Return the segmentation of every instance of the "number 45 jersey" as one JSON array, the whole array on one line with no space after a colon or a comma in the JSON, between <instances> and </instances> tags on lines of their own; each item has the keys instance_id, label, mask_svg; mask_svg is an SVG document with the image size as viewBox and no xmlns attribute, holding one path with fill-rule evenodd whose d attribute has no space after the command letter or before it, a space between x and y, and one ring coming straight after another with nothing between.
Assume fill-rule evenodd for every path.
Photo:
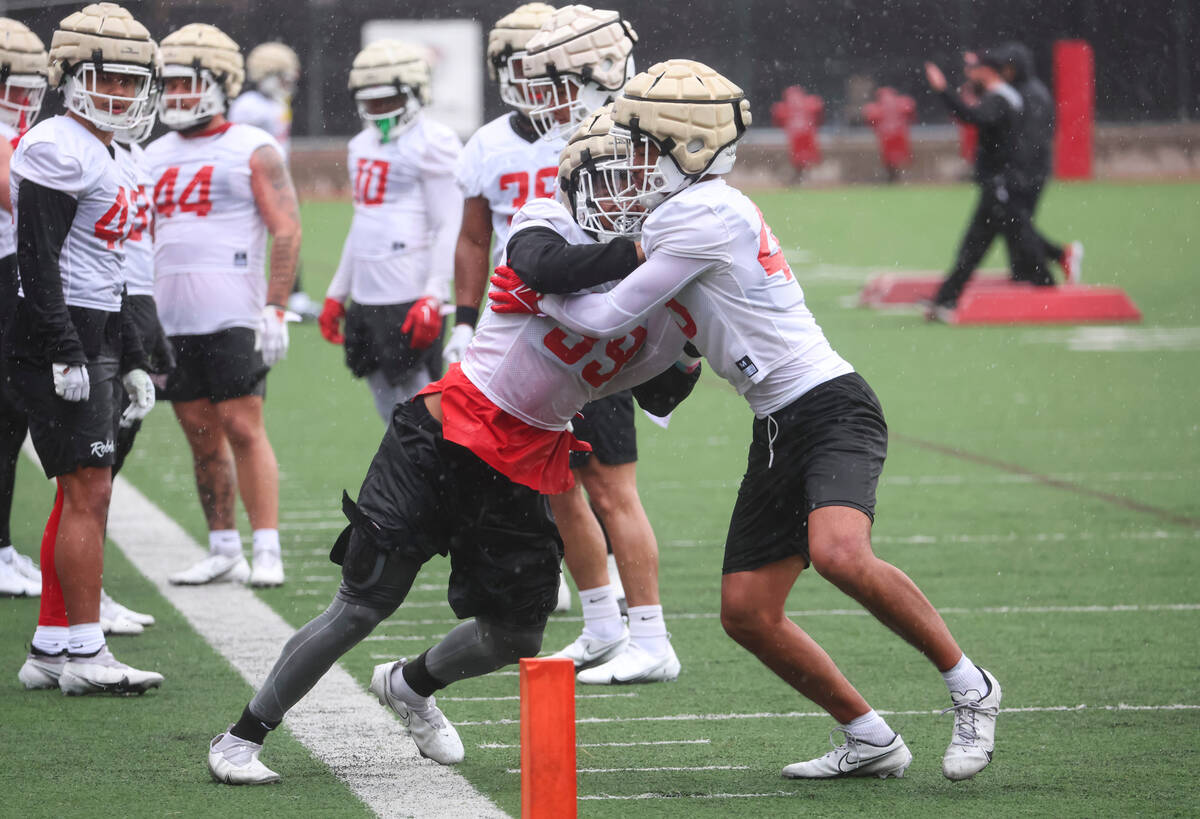
<instances>
[{"instance_id":1,"label":"number 45 jersey","mask_svg":"<svg viewBox=\"0 0 1200 819\"><path fill-rule=\"evenodd\" d=\"M153 193L156 210L155 259L155 296L163 328L168 335L208 334L233 327L257 328L266 296L265 264L268 229L259 214L251 186L250 157L258 149L265 146L280 150L274 138L255 126L228 123L210 132L188 138L172 131L147 146L144 159L155 182Z\"/></svg>"},{"instance_id":2,"label":"number 45 jersey","mask_svg":"<svg viewBox=\"0 0 1200 819\"><path fill-rule=\"evenodd\" d=\"M515 131L512 122L516 114L510 113L495 119L480 128L468 141L462 153L457 172L458 184L467 198L481 197L487 200L491 211L494 240L492 252L492 266L500 265L513 217L527 201L539 198L554 198L557 192L557 176L560 153L565 145L564 140L543 138L530 142Z\"/></svg>"},{"instance_id":3,"label":"number 45 jersey","mask_svg":"<svg viewBox=\"0 0 1200 819\"><path fill-rule=\"evenodd\" d=\"M552 431L562 431L587 402L639 385L673 366L682 353L688 319L675 304L653 308L630 332L618 338L602 339L573 333L545 315L501 314L486 308L462 363L463 373L494 405L531 426ZM552 229L572 244L595 244L556 200L540 199L527 203L513 219L513 232L534 226Z\"/></svg>"}]
</instances>

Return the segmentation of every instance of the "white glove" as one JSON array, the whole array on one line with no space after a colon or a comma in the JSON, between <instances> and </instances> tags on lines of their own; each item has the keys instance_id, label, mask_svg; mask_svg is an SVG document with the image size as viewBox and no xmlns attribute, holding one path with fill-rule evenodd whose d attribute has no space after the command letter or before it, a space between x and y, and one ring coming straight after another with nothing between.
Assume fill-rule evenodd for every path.
<instances>
[{"instance_id":1,"label":"white glove","mask_svg":"<svg viewBox=\"0 0 1200 819\"><path fill-rule=\"evenodd\" d=\"M443 360L446 365L461 362L467 348L473 339L474 329L468 324L456 324L452 330L450 337L443 351Z\"/></svg>"},{"instance_id":2,"label":"white glove","mask_svg":"<svg viewBox=\"0 0 1200 819\"><path fill-rule=\"evenodd\" d=\"M150 377L147 372L141 369L134 369L122 376L122 383L131 401L122 414L119 424L121 428L129 428L146 417L155 405L155 389Z\"/></svg>"},{"instance_id":3,"label":"white glove","mask_svg":"<svg viewBox=\"0 0 1200 819\"><path fill-rule=\"evenodd\" d=\"M264 363L268 367L272 367L286 356L289 342L285 308L273 305L266 305L261 313L260 326L255 338L255 350L261 351Z\"/></svg>"},{"instance_id":4,"label":"white glove","mask_svg":"<svg viewBox=\"0 0 1200 819\"><path fill-rule=\"evenodd\" d=\"M55 393L66 401L74 402L87 401L90 394L90 379L85 365L71 365L63 363L52 363L51 367Z\"/></svg>"}]
</instances>

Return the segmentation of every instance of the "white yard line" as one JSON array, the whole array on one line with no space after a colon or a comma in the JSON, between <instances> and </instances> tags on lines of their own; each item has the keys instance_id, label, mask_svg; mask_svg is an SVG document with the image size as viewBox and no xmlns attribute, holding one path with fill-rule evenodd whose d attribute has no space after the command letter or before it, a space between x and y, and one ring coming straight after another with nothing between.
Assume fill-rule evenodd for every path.
<instances>
[{"instance_id":1,"label":"white yard line","mask_svg":"<svg viewBox=\"0 0 1200 819\"><path fill-rule=\"evenodd\" d=\"M419 816L423 817L506 816L501 810L457 772L422 758L396 719L339 666L335 666L285 719L290 731L339 777L371 810L381 817ZM166 582L169 574L203 557L205 552L183 529L120 476L114 484L108 534L130 560L186 618L193 628L253 686L259 686L294 629L250 590L240 585L223 584L205 587L175 587ZM237 714L213 713L213 734L219 732ZM196 768L203 766L204 748L196 748ZM187 680L173 680L168 673L165 685L188 685Z\"/></svg>"},{"instance_id":2,"label":"white yard line","mask_svg":"<svg viewBox=\"0 0 1200 819\"><path fill-rule=\"evenodd\" d=\"M579 718L576 725L593 724L649 722L693 722L767 719L830 718L825 711L794 712L772 712L705 714L684 714L653 716L604 718L598 717ZM1070 705L1010 707L1002 708L1002 713L1054 713L1058 712L1081 713L1145 711L1183 711L1200 710L1200 704L1134 705L1120 703L1115 705ZM943 716L943 709L925 710L889 710L877 709L878 714L888 716ZM455 722L459 726L485 726L519 724L519 720L511 719Z\"/></svg>"}]
</instances>

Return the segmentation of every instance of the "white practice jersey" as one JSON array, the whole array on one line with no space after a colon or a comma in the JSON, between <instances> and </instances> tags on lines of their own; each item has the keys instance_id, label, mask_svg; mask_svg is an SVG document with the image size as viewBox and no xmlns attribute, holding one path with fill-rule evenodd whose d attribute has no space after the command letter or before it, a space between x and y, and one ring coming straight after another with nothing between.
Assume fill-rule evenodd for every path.
<instances>
[{"instance_id":1,"label":"white practice jersey","mask_svg":"<svg viewBox=\"0 0 1200 819\"><path fill-rule=\"evenodd\" d=\"M145 151L140 145L132 144L127 148L113 141L118 161L127 164L136 181L136 186L130 194L130 217L133 221L125 245L125 283L128 295L153 296L155 275L154 242L154 193L155 181L145 157Z\"/></svg>"},{"instance_id":2,"label":"white practice jersey","mask_svg":"<svg viewBox=\"0 0 1200 819\"><path fill-rule=\"evenodd\" d=\"M636 386L665 371L679 359L686 339L680 321L673 311L658 307L623 335L605 340L574 333L544 315L501 314L485 309L461 364L464 374L496 407L537 428L562 431L587 402ZM551 228L573 244L594 243L558 201L540 198L525 204L513 219L512 231L534 226Z\"/></svg>"},{"instance_id":3,"label":"white practice jersey","mask_svg":"<svg viewBox=\"0 0 1200 819\"><path fill-rule=\"evenodd\" d=\"M279 150L272 136L256 127L231 123L213 134L188 138L172 131L150 144L144 153L155 182L155 296L162 325L168 335L208 334L232 327L258 328L266 297L265 265L268 230L259 213L251 187L250 156L264 145Z\"/></svg>"},{"instance_id":4,"label":"white practice jersey","mask_svg":"<svg viewBox=\"0 0 1200 819\"><path fill-rule=\"evenodd\" d=\"M230 105L227 115L229 121L255 126L269 133L278 143L284 160L287 161L290 155L290 137L292 121L292 112L288 104L267 96L255 89L250 89L238 96Z\"/></svg>"},{"instance_id":5,"label":"white practice jersey","mask_svg":"<svg viewBox=\"0 0 1200 819\"><path fill-rule=\"evenodd\" d=\"M454 251L462 216L462 196L453 178L462 143L448 127L419 114L412 125L384 143L378 127L365 127L348 145L348 169L353 190L354 216L338 268L326 295L343 303L348 295L356 303L372 305L399 304L430 295L442 302L448 301Z\"/></svg>"},{"instance_id":6,"label":"white practice jersey","mask_svg":"<svg viewBox=\"0 0 1200 819\"><path fill-rule=\"evenodd\" d=\"M0 207L0 259L16 253L15 223L11 212ZM15 149L19 135L17 131L5 123L0 122L0 139L8 142Z\"/></svg>"},{"instance_id":7,"label":"white practice jersey","mask_svg":"<svg viewBox=\"0 0 1200 819\"><path fill-rule=\"evenodd\" d=\"M557 193L559 156L565 144L561 139L538 139L531 143L515 132L511 123L512 114L506 114L484 125L467 142L458 165L457 174L458 183L466 197L481 197L487 200L492 214L493 243L492 250L492 267L498 266L503 255L514 215L526 202L536 198L554 198Z\"/></svg>"},{"instance_id":8,"label":"white practice jersey","mask_svg":"<svg viewBox=\"0 0 1200 819\"><path fill-rule=\"evenodd\" d=\"M821 383L854 370L832 349L805 303L803 292L787 263L779 244L752 201L719 178L693 185L658 206L643 224L642 243L648 261L608 292L596 295L542 297L542 309L576 331L586 333L619 331L665 303L677 306L691 339L716 372L732 384L760 417L780 409Z\"/></svg>"},{"instance_id":9,"label":"white practice jersey","mask_svg":"<svg viewBox=\"0 0 1200 819\"><path fill-rule=\"evenodd\" d=\"M20 217L19 187L23 179L68 194L77 201L77 209L59 258L64 300L67 305L111 312L120 311L124 281L125 243L133 224L130 194L137 184L129 166L120 162L100 140L73 118L64 115L50 118L37 124L21 138L10 164L10 184L16 219Z\"/></svg>"}]
</instances>

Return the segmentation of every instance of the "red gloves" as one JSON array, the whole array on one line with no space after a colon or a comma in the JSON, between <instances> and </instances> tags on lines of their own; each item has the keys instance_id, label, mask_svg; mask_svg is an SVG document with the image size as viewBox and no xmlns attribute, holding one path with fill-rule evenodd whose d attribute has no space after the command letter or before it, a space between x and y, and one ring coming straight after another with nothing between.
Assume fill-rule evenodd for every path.
<instances>
[{"instance_id":1,"label":"red gloves","mask_svg":"<svg viewBox=\"0 0 1200 819\"><path fill-rule=\"evenodd\" d=\"M343 303L331 298L325 298L323 308L318 320L320 332L327 341L333 344L344 344L344 338L340 325L341 319L345 317L346 311Z\"/></svg>"},{"instance_id":2,"label":"red gloves","mask_svg":"<svg viewBox=\"0 0 1200 819\"><path fill-rule=\"evenodd\" d=\"M443 322L440 312L440 305L437 299L430 296L425 296L416 302L410 309L401 328L402 332L411 334L410 344L413 349L418 350L427 348L440 337L443 329Z\"/></svg>"},{"instance_id":3,"label":"red gloves","mask_svg":"<svg viewBox=\"0 0 1200 819\"><path fill-rule=\"evenodd\" d=\"M495 270L490 282L498 289L488 292L492 310L497 313L512 314L540 314L539 302L543 294L526 286L510 267L500 265Z\"/></svg>"}]
</instances>

